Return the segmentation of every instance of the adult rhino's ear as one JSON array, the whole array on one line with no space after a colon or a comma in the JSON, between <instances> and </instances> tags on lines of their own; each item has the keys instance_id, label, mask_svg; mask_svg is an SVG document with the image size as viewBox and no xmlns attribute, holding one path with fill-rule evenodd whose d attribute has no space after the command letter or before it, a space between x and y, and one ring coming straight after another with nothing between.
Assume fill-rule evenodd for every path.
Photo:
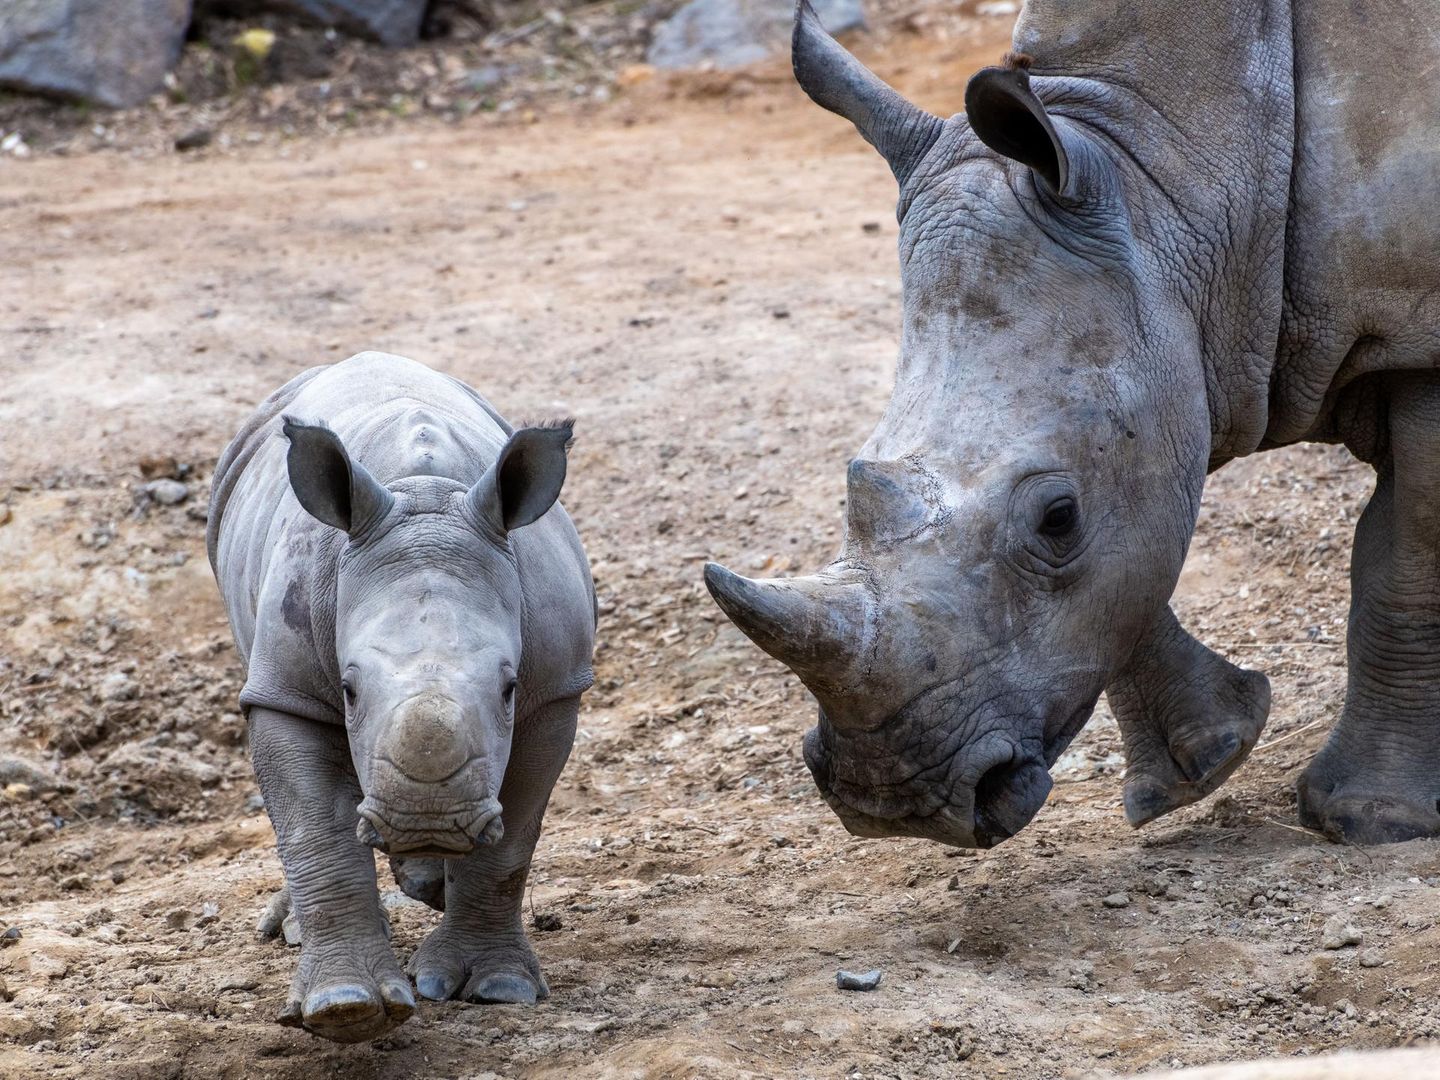
<instances>
[{"instance_id":1,"label":"adult rhino's ear","mask_svg":"<svg viewBox=\"0 0 1440 1080\"><path fill-rule=\"evenodd\" d=\"M323 424L308 424L287 416L283 420L283 432L290 442L287 458L287 468L291 487L302 507L313 517L354 537L384 516L393 504L393 496L358 463L351 459L338 435Z\"/></svg>"},{"instance_id":2,"label":"adult rhino's ear","mask_svg":"<svg viewBox=\"0 0 1440 1080\"><path fill-rule=\"evenodd\" d=\"M514 432L493 464L466 495L467 505L478 518L506 533L530 524L545 514L559 497L567 472L567 451L573 440L573 420L522 428Z\"/></svg>"},{"instance_id":3,"label":"adult rhino's ear","mask_svg":"<svg viewBox=\"0 0 1440 1080\"><path fill-rule=\"evenodd\" d=\"M912 104L867 69L826 31L809 0L797 0L792 42L792 68L801 87L817 104L849 120L888 162L897 180L903 184L940 136L944 121Z\"/></svg>"},{"instance_id":4,"label":"adult rhino's ear","mask_svg":"<svg viewBox=\"0 0 1440 1080\"><path fill-rule=\"evenodd\" d=\"M1043 104L1030 87L1027 56L1011 54L1003 66L985 68L971 77L965 92L966 115L972 129L984 144L1004 156L1028 166L1041 178L1054 195L1066 193L1069 176L1069 163L1064 145Z\"/></svg>"}]
</instances>

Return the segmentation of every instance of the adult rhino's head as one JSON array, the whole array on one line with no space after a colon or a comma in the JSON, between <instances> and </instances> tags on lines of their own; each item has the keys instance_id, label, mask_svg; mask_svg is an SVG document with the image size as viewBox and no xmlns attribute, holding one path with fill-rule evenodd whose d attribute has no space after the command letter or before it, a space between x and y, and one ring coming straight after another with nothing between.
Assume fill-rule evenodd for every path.
<instances>
[{"instance_id":1,"label":"adult rhino's head","mask_svg":"<svg viewBox=\"0 0 1440 1080\"><path fill-rule=\"evenodd\" d=\"M795 75L814 101L850 119L887 160L900 184L899 218L904 320L896 389L880 425L848 468L847 533L840 557L815 577L751 581L711 564L705 579L719 606L758 646L790 667L819 701L819 722L804 741L805 758L820 789L850 831L860 836L917 835L960 846L990 847L1016 833L1040 809L1051 787L1048 769L1087 720L1100 694L1174 589L1197 513L1210 438L1195 318L1166 287L1158 265L1168 246L1143 239L1170 228L1169 258L1182 259L1195 249L1173 207L1134 195L1111 133L1080 119L1087 111L1080 83L1046 79L1047 106L1035 92L1023 56L975 75L966 91L967 114L942 121L904 100L831 39L802 2L794 39Z\"/></svg>"},{"instance_id":2,"label":"adult rhino's head","mask_svg":"<svg viewBox=\"0 0 1440 1080\"><path fill-rule=\"evenodd\" d=\"M500 790L510 753L521 651L522 593L509 535L541 517L555 503L564 482L570 425L524 428L514 432L486 473L471 488L443 476L413 476L383 486L349 453L332 429L286 418L288 480L300 504L311 516L347 535L336 569L335 647L351 755L363 795L356 829L360 840L392 855L462 855L502 836Z\"/></svg>"}]
</instances>

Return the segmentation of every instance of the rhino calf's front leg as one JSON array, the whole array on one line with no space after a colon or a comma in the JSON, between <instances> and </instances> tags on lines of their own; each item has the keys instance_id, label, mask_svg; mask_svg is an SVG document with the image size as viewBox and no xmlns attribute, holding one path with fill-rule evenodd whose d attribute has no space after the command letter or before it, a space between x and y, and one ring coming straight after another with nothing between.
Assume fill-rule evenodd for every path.
<instances>
[{"instance_id":1,"label":"rhino calf's front leg","mask_svg":"<svg viewBox=\"0 0 1440 1080\"><path fill-rule=\"evenodd\" d=\"M1106 689L1107 697L1121 729L1127 762L1123 799L1128 822L1137 827L1182 806L1196 802L1218 788L1248 756L1264 726L1270 706L1270 683L1263 674L1234 666L1190 635L1167 606L1137 647L1129 662Z\"/></svg>"},{"instance_id":2,"label":"rhino calf's front leg","mask_svg":"<svg viewBox=\"0 0 1440 1080\"><path fill-rule=\"evenodd\" d=\"M252 756L267 811L274 826L288 889L302 932L301 959L279 1021L342 1043L373 1039L406 1020L416 1010L412 991L390 948L378 895L373 852L355 837L356 807L361 800L344 729L254 706L248 713Z\"/></svg>"},{"instance_id":3,"label":"rhino calf's front leg","mask_svg":"<svg viewBox=\"0 0 1440 1080\"><path fill-rule=\"evenodd\" d=\"M579 698L569 698L543 707L524 720L517 720L514 743L501 792L503 835L494 845L479 847L465 858L447 860L443 920L418 949L410 965L419 993L435 1001L456 998L472 1002L530 1004L549 996L548 987L522 925L522 903L527 877L549 796L573 745Z\"/></svg>"}]
</instances>

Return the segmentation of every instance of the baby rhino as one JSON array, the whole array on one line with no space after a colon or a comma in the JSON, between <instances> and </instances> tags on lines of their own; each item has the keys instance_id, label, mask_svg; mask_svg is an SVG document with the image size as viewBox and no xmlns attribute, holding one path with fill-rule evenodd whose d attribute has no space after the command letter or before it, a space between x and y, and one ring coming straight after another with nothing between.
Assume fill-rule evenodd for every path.
<instances>
[{"instance_id":1,"label":"baby rhino","mask_svg":"<svg viewBox=\"0 0 1440 1080\"><path fill-rule=\"evenodd\" d=\"M270 396L248 420L216 466L207 546L247 675L240 701L248 719L254 766L273 826L303 944L297 973L280 1021L344 1043L375 1038L406 1019L416 1009L410 983L395 960L378 897L374 850L384 851L403 890L445 912L409 965L420 995L437 1000L531 1003L548 992L520 920L522 893L547 800L573 744L579 695L590 686L596 608L587 561L571 519L556 502L565 477L570 423L512 429L474 389L405 358L366 352L335 365L307 370Z\"/></svg>"}]
</instances>

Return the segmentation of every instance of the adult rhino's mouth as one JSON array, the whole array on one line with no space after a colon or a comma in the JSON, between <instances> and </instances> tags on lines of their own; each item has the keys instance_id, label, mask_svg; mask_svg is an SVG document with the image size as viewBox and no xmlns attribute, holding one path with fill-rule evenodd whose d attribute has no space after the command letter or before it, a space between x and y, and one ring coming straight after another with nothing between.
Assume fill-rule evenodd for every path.
<instances>
[{"instance_id":1,"label":"adult rhino's mouth","mask_svg":"<svg viewBox=\"0 0 1440 1080\"><path fill-rule=\"evenodd\" d=\"M1094 708L1093 700L1058 724L1046 724L1044 736L1022 742L993 733L975 742L942 747L935 764L897 779L889 774L906 756L884 746L885 730L905 731L908 708L877 732L848 735L835 731L822 710L819 722L804 738L804 758L822 795L852 835L870 838L898 836L924 838L962 848L991 848L1019 832L1043 806L1053 785L1048 770L1081 729Z\"/></svg>"}]
</instances>

